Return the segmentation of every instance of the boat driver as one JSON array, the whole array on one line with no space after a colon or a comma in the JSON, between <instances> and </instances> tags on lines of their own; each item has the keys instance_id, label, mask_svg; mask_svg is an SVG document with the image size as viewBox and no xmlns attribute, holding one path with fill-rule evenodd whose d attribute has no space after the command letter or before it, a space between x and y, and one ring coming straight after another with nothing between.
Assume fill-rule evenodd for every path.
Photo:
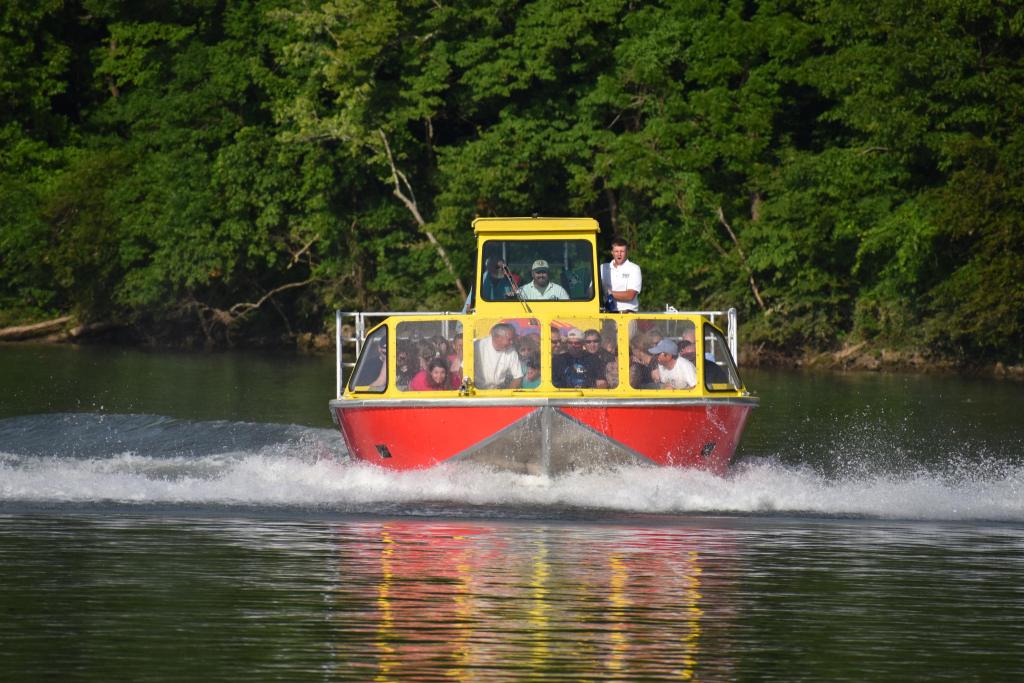
<instances>
[{"instance_id":1,"label":"boat driver","mask_svg":"<svg viewBox=\"0 0 1024 683\"><path fill-rule=\"evenodd\" d=\"M569 300L569 295L563 287L555 283L550 282L549 265L546 260L540 259L533 262L531 270L532 281L520 288L520 292L524 299L531 300Z\"/></svg>"}]
</instances>

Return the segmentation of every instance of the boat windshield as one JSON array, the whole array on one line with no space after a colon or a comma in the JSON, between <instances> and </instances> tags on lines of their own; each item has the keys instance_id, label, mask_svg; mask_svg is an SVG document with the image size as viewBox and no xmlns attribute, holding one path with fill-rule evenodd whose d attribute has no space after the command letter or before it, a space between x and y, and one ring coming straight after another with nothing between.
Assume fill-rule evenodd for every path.
<instances>
[{"instance_id":1,"label":"boat windshield","mask_svg":"<svg viewBox=\"0 0 1024 683\"><path fill-rule=\"evenodd\" d=\"M349 386L349 391L379 393L385 391L387 384L387 328L382 326L367 336L361 355L351 376Z\"/></svg>"},{"instance_id":2,"label":"boat windshield","mask_svg":"<svg viewBox=\"0 0 1024 683\"><path fill-rule=\"evenodd\" d=\"M535 240L490 240L484 243L482 250L483 259L482 276L479 288L481 298L486 301L507 301L517 299L517 291L527 300L591 301L594 296L594 255L591 243L586 240L559 239Z\"/></svg>"},{"instance_id":3,"label":"boat windshield","mask_svg":"<svg viewBox=\"0 0 1024 683\"><path fill-rule=\"evenodd\" d=\"M726 341L716 329L706 325L704 329L704 380L706 388L710 391L738 391L742 386L735 364Z\"/></svg>"}]
</instances>

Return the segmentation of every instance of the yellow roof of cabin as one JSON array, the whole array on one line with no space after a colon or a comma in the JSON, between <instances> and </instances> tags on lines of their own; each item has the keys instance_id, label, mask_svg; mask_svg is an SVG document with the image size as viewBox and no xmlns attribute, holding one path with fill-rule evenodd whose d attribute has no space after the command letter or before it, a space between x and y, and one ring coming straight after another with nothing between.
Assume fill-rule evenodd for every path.
<instances>
[{"instance_id":1,"label":"yellow roof of cabin","mask_svg":"<svg viewBox=\"0 0 1024 683\"><path fill-rule=\"evenodd\" d=\"M474 234L506 233L519 233L523 234L556 232L561 233L586 233L595 234L599 232L599 227L597 221L591 218L557 218L535 217L519 217L515 218L478 218L473 221Z\"/></svg>"}]
</instances>

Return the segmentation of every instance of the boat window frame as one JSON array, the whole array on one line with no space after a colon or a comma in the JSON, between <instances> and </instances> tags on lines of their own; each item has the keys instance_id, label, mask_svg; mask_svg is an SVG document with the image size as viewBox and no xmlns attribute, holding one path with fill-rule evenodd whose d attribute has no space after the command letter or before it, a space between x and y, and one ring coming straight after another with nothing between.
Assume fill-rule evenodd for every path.
<instances>
[{"instance_id":1,"label":"boat window frame","mask_svg":"<svg viewBox=\"0 0 1024 683\"><path fill-rule=\"evenodd\" d=\"M666 314L646 312L641 313L629 314L628 318L630 322L626 329L627 346L626 350L627 368L626 385L633 391L638 392L645 397L661 394L692 394L700 391L701 379L700 347L697 346L697 331L700 325L690 314L670 313ZM632 355L631 351L634 335L631 328L635 327L639 328L642 323L659 322L667 322L687 324L694 337L695 357L692 361L682 356L676 332L682 333L683 330L667 331L663 323L659 328L650 328L637 333L646 334L655 329L663 338L675 342L679 351L677 357L685 360L693 365L697 380L693 386L685 388L664 388L660 386L633 385L631 378ZM654 357L654 369L658 367L657 361ZM648 353L648 348L644 344L643 351Z\"/></svg>"},{"instance_id":2,"label":"boat window frame","mask_svg":"<svg viewBox=\"0 0 1024 683\"><path fill-rule=\"evenodd\" d=\"M465 327L464 316L448 315L440 315L436 316L420 316L409 318L403 318L392 321L394 326L395 362L395 379L394 390L402 395L421 396L447 396L452 393L456 394L461 390L461 386L446 389L426 390L417 390L401 387L398 383L398 372L397 365L399 350L398 345L401 340L400 333L402 326L409 325L451 322L457 326L457 330L450 340L446 338L450 346L450 350L456 348L455 337L461 334L463 338L462 351L462 376L465 380ZM451 372L450 367L448 371L450 380ZM418 358L414 359L418 362Z\"/></svg>"},{"instance_id":3,"label":"boat window frame","mask_svg":"<svg viewBox=\"0 0 1024 683\"><path fill-rule=\"evenodd\" d=\"M743 384L739 372L724 335L719 329L709 323L705 323L702 330L699 369L702 382L706 391L717 393L734 393L743 390ZM726 372L730 377L730 385L726 388L716 388L716 384L708 381L708 367L713 366L722 369L714 359L708 357L707 342L709 333L718 340L718 344L724 352L726 363ZM716 383L719 386L726 383Z\"/></svg>"},{"instance_id":4,"label":"boat window frame","mask_svg":"<svg viewBox=\"0 0 1024 683\"><path fill-rule=\"evenodd\" d=\"M509 391L533 393L545 390L545 368L543 348L543 325L539 317L531 315L484 315L475 317L472 324L472 335L467 337L464 330L464 341L469 340L464 352L463 366L466 367L468 363L466 356L472 356L472 377L474 389L477 393L501 395ZM522 337L520 330L524 327L536 327L539 347L538 354L540 364L540 383L533 387L495 387L483 388L478 382L482 371L477 364L477 344L489 339L493 328L498 324L507 324L512 328L515 336L512 347L518 355L518 339ZM521 379L525 380L526 372L525 368ZM464 372L464 378L469 375Z\"/></svg>"},{"instance_id":5,"label":"boat window frame","mask_svg":"<svg viewBox=\"0 0 1024 683\"><path fill-rule=\"evenodd\" d=\"M361 355L357 360L346 386L348 392L355 394L382 394L388 391L391 381L391 373L390 364L392 360L390 349L390 336L387 323L382 323L368 333L365 338ZM368 362L371 353L377 352L382 342L374 339L377 334L382 334L385 353L383 360L384 384L378 388L374 388L372 383L365 385L354 385L355 380L359 376L365 362Z\"/></svg>"},{"instance_id":6,"label":"boat window frame","mask_svg":"<svg viewBox=\"0 0 1024 683\"><path fill-rule=\"evenodd\" d=\"M489 256L488 251L495 249L495 244L504 245L509 244L554 243L577 244L581 246L578 253L587 255L578 259L589 264L592 289L589 296L580 298L573 298L567 287L565 292L571 296L566 300L524 299L531 304L557 302L566 303L582 303L593 302L599 294L599 266L593 240L582 237L542 237L526 239L494 237L483 240L480 245L479 275L475 284L476 295L481 302L494 303L518 302L519 298L499 299L492 299L485 296L483 284L487 271L485 264ZM532 281L529 277L531 271L527 270L525 274L521 272L514 272L521 277L518 287L520 288ZM507 261L507 253L502 249L502 259ZM561 286L565 286L560 282L555 282Z\"/></svg>"},{"instance_id":7,"label":"boat window frame","mask_svg":"<svg viewBox=\"0 0 1024 683\"><path fill-rule=\"evenodd\" d=\"M553 316L547 321L547 339L542 344L542 365L542 379L553 391L563 393L596 392L592 395L604 396L612 392L618 392L623 386L623 370L621 342L621 330L629 326L624 324L624 319L619 314L604 312L593 314L577 314ZM560 386L554 382L555 356L560 355L552 352L553 331L557 325L561 337L573 329L579 330L583 339L591 329L599 335L603 344L608 338L615 338L616 348L614 359L617 365L616 382L615 386L599 387L582 387ZM607 380L607 365L609 361L602 361L601 379ZM589 322L598 321L598 328L587 325L579 326L583 321ZM605 322L609 322L614 329L609 337ZM625 383L628 387L628 371ZM628 352L625 357L628 363ZM573 327L565 327L571 323Z\"/></svg>"}]
</instances>

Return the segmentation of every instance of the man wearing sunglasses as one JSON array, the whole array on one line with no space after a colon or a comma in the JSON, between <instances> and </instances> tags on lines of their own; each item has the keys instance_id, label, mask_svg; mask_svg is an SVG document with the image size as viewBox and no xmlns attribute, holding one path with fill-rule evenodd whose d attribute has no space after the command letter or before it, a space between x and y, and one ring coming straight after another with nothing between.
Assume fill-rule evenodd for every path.
<instances>
[{"instance_id":1,"label":"man wearing sunglasses","mask_svg":"<svg viewBox=\"0 0 1024 683\"><path fill-rule=\"evenodd\" d=\"M597 356L584 350L584 335L579 329L572 329L567 334L566 352L552 358L552 380L555 386L561 388L594 388L603 389L608 388L603 365Z\"/></svg>"}]
</instances>

